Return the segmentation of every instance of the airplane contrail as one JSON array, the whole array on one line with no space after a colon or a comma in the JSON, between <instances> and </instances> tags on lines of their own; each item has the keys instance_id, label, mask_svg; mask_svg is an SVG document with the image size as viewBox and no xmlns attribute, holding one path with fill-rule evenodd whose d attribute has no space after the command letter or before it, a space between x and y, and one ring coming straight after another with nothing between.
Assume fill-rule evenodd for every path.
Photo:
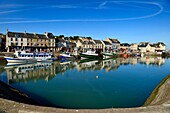
<instances>
[{"instance_id":1,"label":"airplane contrail","mask_svg":"<svg viewBox=\"0 0 170 113\"><path fill-rule=\"evenodd\" d=\"M45 20L35 20L19 21L12 21L0 22L0 24L7 24L22 23L43 23L48 22L46 23L51 22L102 22L106 21L104 22L109 21L121 21L134 20L141 19L150 18L156 16L160 14L164 11L164 7L160 4L155 2L148 2L132 1L110 1L108 2L109 1L101 3L98 7L101 5L103 6L101 7L103 7L108 4L113 3L132 3L145 4L157 6L159 8L157 12L147 15L135 17L123 18L118 18L102 19L55 19L51 20L53 19ZM133 6L138 7L137 5L133 5ZM37 8L39 7L35 8L33 9L39 9ZM48 7L43 7L46 8ZM1 11L0 14L2 13ZM42 6L41 8L43 8Z\"/></svg>"}]
</instances>

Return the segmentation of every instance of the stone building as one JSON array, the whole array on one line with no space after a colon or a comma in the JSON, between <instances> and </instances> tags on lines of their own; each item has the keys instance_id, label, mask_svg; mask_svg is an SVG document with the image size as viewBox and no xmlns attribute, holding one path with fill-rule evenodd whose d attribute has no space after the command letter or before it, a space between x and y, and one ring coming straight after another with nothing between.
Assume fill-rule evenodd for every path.
<instances>
[{"instance_id":1,"label":"stone building","mask_svg":"<svg viewBox=\"0 0 170 113\"><path fill-rule=\"evenodd\" d=\"M108 52L112 51L113 47L112 49L112 44L108 41L103 41L102 39L103 48L103 52L108 51L106 52L110 51Z\"/></svg>"},{"instance_id":2,"label":"stone building","mask_svg":"<svg viewBox=\"0 0 170 113\"><path fill-rule=\"evenodd\" d=\"M94 47L95 50L101 50L102 52L103 48L103 45L101 41L99 40L93 40L94 44L95 44Z\"/></svg>"},{"instance_id":3,"label":"stone building","mask_svg":"<svg viewBox=\"0 0 170 113\"><path fill-rule=\"evenodd\" d=\"M8 31L8 30L7 28L6 35L6 48L8 52L16 50L22 49L30 51L55 51L55 38L52 33L49 33L45 32L44 34L30 33L26 33L26 31L22 33L23 32L12 32Z\"/></svg>"},{"instance_id":4,"label":"stone building","mask_svg":"<svg viewBox=\"0 0 170 113\"><path fill-rule=\"evenodd\" d=\"M109 41L112 45L112 49L115 51L117 51L120 45L120 41L117 39L110 38L106 38L106 41Z\"/></svg>"}]
</instances>

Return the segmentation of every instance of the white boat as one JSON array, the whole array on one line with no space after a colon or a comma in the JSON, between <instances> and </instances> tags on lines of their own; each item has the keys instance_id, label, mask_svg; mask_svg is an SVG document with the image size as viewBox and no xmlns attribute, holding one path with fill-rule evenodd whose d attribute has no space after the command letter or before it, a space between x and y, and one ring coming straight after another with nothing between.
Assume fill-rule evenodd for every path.
<instances>
[{"instance_id":1,"label":"white boat","mask_svg":"<svg viewBox=\"0 0 170 113\"><path fill-rule=\"evenodd\" d=\"M52 58L52 54L46 53L31 53L24 51L15 51L14 56L13 57L9 56L11 57L5 56L4 58L8 61L6 62L13 63L19 63L17 62L21 63L25 63L36 62L36 61L41 62L52 62L53 61Z\"/></svg>"},{"instance_id":2,"label":"white boat","mask_svg":"<svg viewBox=\"0 0 170 113\"><path fill-rule=\"evenodd\" d=\"M8 63L32 63L38 61L36 59L32 58L28 59L24 59L12 57L4 56L4 57Z\"/></svg>"},{"instance_id":3,"label":"white boat","mask_svg":"<svg viewBox=\"0 0 170 113\"><path fill-rule=\"evenodd\" d=\"M76 58L73 56L71 56L69 52L64 53L60 54L60 57L63 59L70 60L74 60Z\"/></svg>"}]
</instances>

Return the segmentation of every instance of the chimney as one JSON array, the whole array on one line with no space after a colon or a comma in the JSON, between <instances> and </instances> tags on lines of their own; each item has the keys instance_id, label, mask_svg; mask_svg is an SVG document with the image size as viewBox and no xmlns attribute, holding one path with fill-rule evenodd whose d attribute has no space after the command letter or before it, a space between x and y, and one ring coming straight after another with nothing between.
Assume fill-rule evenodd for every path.
<instances>
[{"instance_id":1,"label":"chimney","mask_svg":"<svg viewBox=\"0 0 170 113\"><path fill-rule=\"evenodd\" d=\"M43 34L47 36L48 32L46 32Z\"/></svg>"},{"instance_id":2,"label":"chimney","mask_svg":"<svg viewBox=\"0 0 170 113\"><path fill-rule=\"evenodd\" d=\"M49 37L48 36L48 32L45 32L44 34L48 39Z\"/></svg>"},{"instance_id":3,"label":"chimney","mask_svg":"<svg viewBox=\"0 0 170 113\"><path fill-rule=\"evenodd\" d=\"M8 27L6 30L6 33L8 33Z\"/></svg>"}]
</instances>

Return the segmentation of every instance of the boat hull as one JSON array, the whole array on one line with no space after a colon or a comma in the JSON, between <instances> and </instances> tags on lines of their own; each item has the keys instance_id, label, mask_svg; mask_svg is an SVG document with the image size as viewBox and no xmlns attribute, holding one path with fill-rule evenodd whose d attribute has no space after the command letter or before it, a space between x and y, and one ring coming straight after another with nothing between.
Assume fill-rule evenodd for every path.
<instances>
[{"instance_id":1,"label":"boat hull","mask_svg":"<svg viewBox=\"0 0 170 113\"><path fill-rule=\"evenodd\" d=\"M60 55L61 59L68 60L75 60L75 57L71 56L70 57L64 56L61 55L61 57Z\"/></svg>"},{"instance_id":2,"label":"boat hull","mask_svg":"<svg viewBox=\"0 0 170 113\"><path fill-rule=\"evenodd\" d=\"M36 62L36 59L23 59L10 57L4 57L8 63L32 63Z\"/></svg>"},{"instance_id":3,"label":"boat hull","mask_svg":"<svg viewBox=\"0 0 170 113\"><path fill-rule=\"evenodd\" d=\"M81 58L94 59L101 59L102 57L98 55L92 55L84 54L80 54Z\"/></svg>"}]
</instances>

